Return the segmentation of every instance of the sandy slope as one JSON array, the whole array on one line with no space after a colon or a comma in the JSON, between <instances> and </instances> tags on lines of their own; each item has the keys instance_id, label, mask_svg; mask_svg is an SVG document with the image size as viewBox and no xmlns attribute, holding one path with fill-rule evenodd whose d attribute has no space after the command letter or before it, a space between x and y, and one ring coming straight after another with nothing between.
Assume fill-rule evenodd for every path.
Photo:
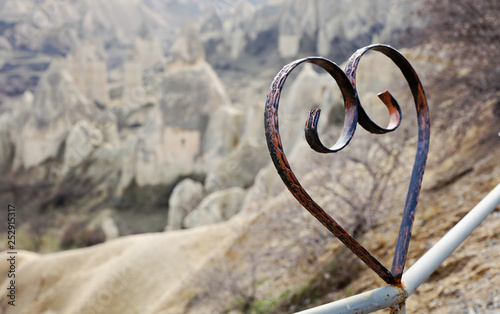
<instances>
[{"instance_id":1,"label":"sandy slope","mask_svg":"<svg viewBox=\"0 0 500 314\"><path fill-rule=\"evenodd\" d=\"M163 233L137 235L125 237L100 245L87 248L43 255L39 255L24 251L20 251L17 256L16 285L17 292L16 307L6 306L7 302L5 294L0 299L2 312L9 313L177 313L176 306L183 306L193 288L184 285L217 251L226 249L237 234L238 222L232 222L186 230ZM9 265L3 258L0 265L3 274ZM8 283L4 281L1 287L5 291Z\"/></svg>"}]
</instances>

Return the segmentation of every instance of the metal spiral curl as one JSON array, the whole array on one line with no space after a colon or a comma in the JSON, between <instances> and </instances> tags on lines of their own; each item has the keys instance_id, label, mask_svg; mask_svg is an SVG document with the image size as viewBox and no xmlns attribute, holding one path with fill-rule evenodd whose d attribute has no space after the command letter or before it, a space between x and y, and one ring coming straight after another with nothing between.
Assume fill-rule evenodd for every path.
<instances>
[{"instance_id":1,"label":"metal spiral curl","mask_svg":"<svg viewBox=\"0 0 500 314\"><path fill-rule=\"evenodd\" d=\"M267 96L264 118L266 137L269 151L274 164L285 185L298 201L304 207L381 278L388 284L400 284L407 255L411 232L428 152L430 132L430 125L429 112L425 95L422 85L414 69L405 57L395 49L389 46L377 44L358 49L349 59L344 72L336 64L327 59L319 57L310 57L297 60L286 65L274 78ZM389 125L384 129L371 120L361 105L356 88L356 70L362 56L369 50L374 50L382 53L388 57L399 67L409 86L413 96L416 108L418 121L418 138L417 151L413 168L399 232L391 272L387 269L341 226L314 201L304 189L294 174L284 152L279 132L278 113L279 100L282 88L289 74L299 65L303 63L312 63L326 70L336 81L341 91L344 100L345 116L343 130L337 142L330 149L323 145L316 130L320 114L320 109L309 110L305 126L305 136L308 143L313 150L322 153L333 153L339 151L349 144L358 123L369 132L377 134L382 134L395 131L401 122L401 110L399 105L392 95L387 91L380 93L379 97L388 109L390 117Z\"/></svg>"}]
</instances>

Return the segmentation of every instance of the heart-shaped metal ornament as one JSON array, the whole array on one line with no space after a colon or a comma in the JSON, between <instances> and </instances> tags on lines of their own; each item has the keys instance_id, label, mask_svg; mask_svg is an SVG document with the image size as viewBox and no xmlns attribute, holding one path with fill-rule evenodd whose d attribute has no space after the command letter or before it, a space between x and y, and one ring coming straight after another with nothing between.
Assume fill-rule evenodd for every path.
<instances>
[{"instance_id":1,"label":"heart-shaped metal ornament","mask_svg":"<svg viewBox=\"0 0 500 314\"><path fill-rule=\"evenodd\" d=\"M289 190L299 202L303 206L368 266L374 271L388 284L400 284L407 255L413 222L427 157L430 133L430 124L429 113L426 99L422 85L414 69L405 57L391 46L376 44L359 49L350 57L344 72L334 63L327 59L318 57L310 57L294 61L284 67L274 78L267 96L264 121L267 142L271 157L276 168L283 181ZM401 109L397 102L388 91L382 92L379 97L389 110L390 120L389 125L384 129L371 120L361 105L356 88L356 70L362 56L369 50L374 50L382 53L391 59L400 69L410 87L416 107L418 122L418 139L417 150L402 218L391 271L387 269L311 198L301 185L292 170L284 152L279 132L278 119L278 109L281 90L289 74L301 63L312 63L324 69L335 79L343 95L345 111L344 127L340 137L334 146L330 148L325 147L320 140L317 131L317 125L320 113L320 109L310 110L305 127L305 133L306 139L312 149L321 153L334 153L347 146L353 136L358 123L370 133L382 134L393 131L401 124Z\"/></svg>"}]
</instances>

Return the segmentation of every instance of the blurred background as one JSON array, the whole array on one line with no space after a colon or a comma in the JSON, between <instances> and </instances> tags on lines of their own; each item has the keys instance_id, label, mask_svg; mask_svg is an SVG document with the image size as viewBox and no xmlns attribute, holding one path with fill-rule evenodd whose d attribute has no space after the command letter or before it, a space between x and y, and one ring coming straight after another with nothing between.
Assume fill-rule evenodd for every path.
<instances>
[{"instance_id":1,"label":"blurred background","mask_svg":"<svg viewBox=\"0 0 500 314\"><path fill-rule=\"evenodd\" d=\"M17 312L7 305L6 296L0 296L2 313L291 313L377 287L384 283L346 249L297 203L285 188L270 161L264 135L263 114L267 91L275 74L290 61L307 56L325 56L341 66L359 48L376 42L392 45L408 58L424 83L431 113L431 144L407 268L499 182L500 80L500 4L494 1L320 0L309 1L289 0L0 0L0 206L15 205L19 274ZM375 95L388 88L403 108L403 124L393 135L374 136L359 128L350 146L338 154L322 156L310 151L302 130L308 109L321 108L320 135L328 147L341 133L344 115L342 97L334 80L319 69L307 64L294 71L282 92L279 129L293 169L312 197L386 266L390 265L415 152L417 126L414 105L406 82L396 66L376 51L362 58L357 76L360 99L369 115L382 126L388 122L388 114ZM421 313L493 313L500 310L499 238L500 217L498 210L431 277L407 303L408 310ZM7 223L1 223L0 250L7 250ZM9 265L0 264L3 275Z\"/></svg>"}]
</instances>

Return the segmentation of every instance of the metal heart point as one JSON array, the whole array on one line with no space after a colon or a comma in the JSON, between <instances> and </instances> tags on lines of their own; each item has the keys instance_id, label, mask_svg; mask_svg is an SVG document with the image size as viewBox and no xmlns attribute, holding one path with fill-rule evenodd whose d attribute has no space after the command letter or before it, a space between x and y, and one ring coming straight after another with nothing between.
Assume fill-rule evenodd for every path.
<instances>
[{"instance_id":1,"label":"metal heart point","mask_svg":"<svg viewBox=\"0 0 500 314\"><path fill-rule=\"evenodd\" d=\"M318 57L310 57L294 61L285 66L274 78L267 96L264 118L266 137L269 151L274 164L281 178L289 190L299 202L304 207L367 265L381 277L387 284L396 284L400 283L407 255L413 222L427 157L430 133L430 122L427 102L422 85L414 69L405 57L391 46L376 44L359 49L350 57L344 72L334 63L327 59ZM362 56L369 50L374 50L382 53L388 57L398 66L409 85L413 96L416 108L418 121L418 138L417 151L414 163L397 242L391 272L386 268L362 246L312 199L304 189L294 174L284 152L279 132L278 113L279 100L282 88L289 74L301 63L312 63L324 69L335 79L343 95L345 111L344 125L341 135L334 146L328 148L322 144L317 131L317 125L320 113L320 109L310 110L305 127L305 133L306 139L312 149L321 153L334 153L348 145L354 133L358 123L365 129L371 133L382 134L393 131L401 124L401 109L397 102L387 90L378 96L388 109L390 117L389 125L384 129L371 120L361 105L356 88L356 70Z\"/></svg>"}]
</instances>

